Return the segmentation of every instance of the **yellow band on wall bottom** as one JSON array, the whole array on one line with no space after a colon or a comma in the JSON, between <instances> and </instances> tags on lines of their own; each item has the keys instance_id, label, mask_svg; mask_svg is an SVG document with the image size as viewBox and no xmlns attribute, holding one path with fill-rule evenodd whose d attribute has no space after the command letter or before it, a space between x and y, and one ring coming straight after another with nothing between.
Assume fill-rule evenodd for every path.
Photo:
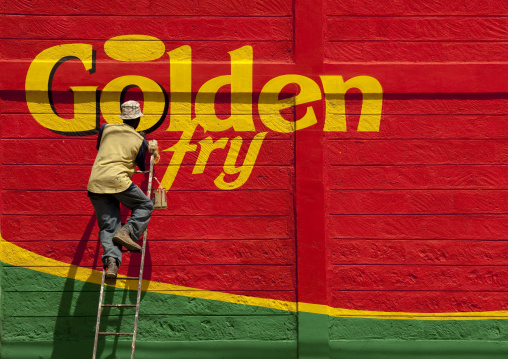
<instances>
[{"instance_id":1,"label":"yellow band on wall bottom","mask_svg":"<svg viewBox=\"0 0 508 359\"><path fill-rule=\"evenodd\" d=\"M148 292L162 292L174 295L219 301L229 303L262 307L285 311L302 312L338 317L366 318L377 319L426 320L471 320L508 319L508 311L462 312L438 313L385 312L336 308L324 305L299 302L293 302L225 293L221 292L205 290L148 280L143 280L142 290ZM0 236L0 262L14 266L21 267L60 277L98 284L101 283L102 272L97 270L65 263L31 252L5 240ZM122 289L137 290L137 282L118 280L115 287ZM24 266L19 263L38 263L38 266Z\"/></svg>"}]
</instances>

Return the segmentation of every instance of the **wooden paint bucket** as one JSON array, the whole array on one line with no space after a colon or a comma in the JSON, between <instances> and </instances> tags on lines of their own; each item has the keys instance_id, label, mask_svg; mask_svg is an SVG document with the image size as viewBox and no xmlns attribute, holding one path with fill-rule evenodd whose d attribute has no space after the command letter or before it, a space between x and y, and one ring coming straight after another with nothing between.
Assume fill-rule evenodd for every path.
<instances>
[{"instance_id":1,"label":"wooden paint bucket","mask_svg":"<svg viewBox=\"0 0 508 359\"><path fill-rule=\"evenodd\" d=\"M167 208L167 194L165 189L161 187L152 191L152 201L154 204L154 209L162 209Z\"/></svg>"}]
</instances>

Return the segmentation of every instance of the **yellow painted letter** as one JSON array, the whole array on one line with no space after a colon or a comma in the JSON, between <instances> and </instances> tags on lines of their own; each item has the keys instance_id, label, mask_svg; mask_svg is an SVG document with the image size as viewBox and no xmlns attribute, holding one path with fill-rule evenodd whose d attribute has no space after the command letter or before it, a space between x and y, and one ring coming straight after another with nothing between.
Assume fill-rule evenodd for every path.
<instances>
[{"instance_id":1,"label":"yellow painted letter","mask_svg":"<svg viewBox=\"0 0 508 359\"><path fill-rule=\"evenodd\" d=\"M320 76L322 81L325 95L326 105L326 116L325 120L324 131L347 131L345 107L345 93L352 88L357 88L362 92L363 98L360 118L357 130L362 131L378 132L380 125L382 106L383 90L381 84L375 78L368 76L360 76L354 77L344 82L342 76Z\"/></svg>"},{"instance_id":2,"label":"yellow painted letter","mask_svg":"<svg viewBox=\"0 0 508 359\"><path fill-rule=\"evenodd\" d=\"M148 78L141 76L128 75L116 78L107 84L104 88L101 95L101 111L105 120L109 123L123 123L119 116L121 112L120 107L121 103L122 92L132 87L139 87L143 93L143 107L142 111L144 115L140 121L137 131L143 131L150 132L156 129L164 120L167 113L168 104L166 95L161 85Z\"/></svg>"},{"instance_id":3,"label":"yellow painted letter","mask_svg":"<svg viewBox=\"0 0 508 359\"><path fill-rule=\"evenodd\" d=\"M272 79L265 84L260 94L258 107L261 120L266 126L275 131L287 133L311 126L318 123L312 106L308 106L306 113L302 118L294 122L288 121L279 114L281 110L294 106L319 100L322 98L321 89L314 81L307 77L299 75L283 75ZM300 88L300 92L296 96L280 100L278 99L280 91L287 85L293 83L297 84Z\"/></svg>"},{"instance_id":4,"label":"yellow painted letter","mask_svg":"<svg viewBox=\"0 0 508 359\"><path fill-rule=\"evenodd\" d=\"M223 168L224 170L214 181L215 185L220 189L227 190L235 189L243 185L248 179L253 169L262 144L267 132L263 132L255 135L250 145L242 166L236 168L236 163L243 140L239 135L233 139ZM225 174L233 175L239 173L237 179L232 182L228 182L224 181Z\"/></svg>"},{"instance_id":5,"label":"yellow painted letter","mask_svg":"<svg viewBox=\"0 0 508 359\"><path fill-rule=\"evenodd\" d=\"M99 123L99 116L97 112L96 95L97 86L75 86L70 88L74 95L74 119L62 119L56 112L52 97L52 85L53 77L58 67L66 61L76 59L81 61L85 69L92 74L95 70L95 59L92 45L76 43L74 44L58 45L47 49L38 54L31 64L28 70L25 83L26 99L29 111L37 122L46 128L55 132L74 136L79 135L87 135L95 132Z\"/></svg>"},{"instance_id":6,"label":"yellow painted letter","mask_svg":"<svg viewBox=\"0 0 508 359\"><path fill-rule=\"evenodd\" d=\"M206 130L219 132L226 130L232 127L236 131L255 131L252 115L252 78L253 52L251 46L245 46L236 50L229 52L231 59L231 75L227 75L215 77L203 84L197 93L195 106L196 120ZM222 87L229 84L231 85L231 113L229 118L222 120L218 118L215 109L215 98L218 90Z\"/></svg>"},{"instance_id":7,"label":"yellow painted letter","mask_svg":"<svg viewBox=\"0 0 508 359\"><path fill-rule=\"evenodd\" d=\"M161 185L163 188L170 189L175 179L185 155L188 152L192 152L197 149L197 145L191 144L190 143L193 135L194 129L190 129L184 132L179 140L176 144L169 148L163 151L169 151L173 152L172 158L164 175Z\"/></svg>"},{"instance_id":8,"label":"yellow painted letter","mask_svg":"<svg viewBox=\"0 0 508 359\"><path fill-rule=\"evenodd\" d=\"M192 173L192 174L196 174L203 173L209 157L212 151L216 149L224 149L229 139L224 137L214 142L211 137L207 137L199 142L200 146L200 152Z\"/></svg>"},{"instance_id":9,"label":"yellow painted letter","mask_svg":"<svg viewBox=\"0 0 508 359\"><path fill-rule=\"evenodd\" d=\"M168 53L170 60L170 124L167 131L185 131L196 126L191 123L191 72L192 63L191 52L191 47L187 45L178 48Z\"/></svg>"}]
</instances>

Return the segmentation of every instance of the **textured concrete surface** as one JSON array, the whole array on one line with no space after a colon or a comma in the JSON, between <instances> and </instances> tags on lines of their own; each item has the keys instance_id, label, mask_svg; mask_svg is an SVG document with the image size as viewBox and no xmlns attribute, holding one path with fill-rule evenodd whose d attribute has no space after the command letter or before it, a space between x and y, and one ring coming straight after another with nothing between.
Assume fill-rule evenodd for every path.
<instances>
[{"instance_id":1,"label":"textured concrete surface","mask_svg":"<svg viewBox=\"0 0 508 359\"><path fill-rule=\"evenodd\" d=\"M86 282L73 279L78 267L89 273L100 268L96 220L84 189L94 157L97 125L114 120L123 89L127 99L139 99L150 118L148 138L156 138L163 152L155 176L170 187L168 209L156 211L149 226L145 278L175 289L143 293L140 322L139 357L216 358L504 358L508 352L507 234L508 230L508 136L506 64L508 2L490 0L438 0L434 1L324 0L138 1L112 0L16 1L0 1L0 69L0 190L1 258L10 258L0 270L0 327L2 359L90 357L99 289L91 275ZM101 357L125 356L130 343L110 338L101 342ZM107 330L124 329L132 325L128 310L110 309ZM112 302L133 301L133 292L108 288L105 299ZM139 268L139 255L126 255L120 273L134 276ZM68 57L61 49L71 49L85 59ZM146 179L139 174L134 181L144 187Z\"/></svg>"}]
</instances>

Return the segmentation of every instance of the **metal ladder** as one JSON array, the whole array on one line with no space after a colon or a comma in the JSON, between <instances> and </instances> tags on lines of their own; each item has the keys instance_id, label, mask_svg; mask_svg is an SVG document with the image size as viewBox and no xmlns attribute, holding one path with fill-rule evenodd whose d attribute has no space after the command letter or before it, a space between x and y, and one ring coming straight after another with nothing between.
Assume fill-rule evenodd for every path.
<instances>
[{"instance_id":1,"label":"metal ladder","mask_svg":"<svg viewBox=\"0 0 508 359\"><path fill-rule=\"evenodd\" d=\"M117 277L116 280L138 280L137 299L135 304L103 304L103 300L105 283L105 277L106 269L103 268L98 307L97 320L96 324L94 346L92 359L96 359L99 336L132 336L132 340L131 359L134 359L137 334L137 330L141 296L141 292L145 254L147 233L146 229L143 236L139 277ZM102 308L106 307L115 307L119 308L132 307L136 307L134 325L133 333L117 332L100 332L99 329L100 325ZM150 199L151 194L153 177L154 157L152 153L150 161L150 167L149 171L135 171L135 173L149 173L147 195Z\"/></svg>"}]
</instances>

